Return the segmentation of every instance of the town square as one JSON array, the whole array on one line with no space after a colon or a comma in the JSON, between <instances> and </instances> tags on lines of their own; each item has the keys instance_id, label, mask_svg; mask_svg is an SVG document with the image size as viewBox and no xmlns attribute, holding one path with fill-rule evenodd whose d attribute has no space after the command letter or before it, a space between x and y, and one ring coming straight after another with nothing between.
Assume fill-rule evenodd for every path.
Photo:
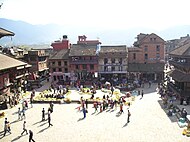
<instances>
[{"instance_id":1,"label":"town square","mask_svg":"<svg viewBox=\"0 0 190 142\"><path fill-rule=\"evenodd\" d=\"M26 118L18 121L18 115L17 111L21 104L14 107L5 111L5 117L10 121L11 125L11 135L7 132L6 136L3 136L4 132L4 118L0 118L1 131L1 135L0 139L3 141L17 141L21 142L28 141L28 134L21 135L23 122L26 121L26 129L33 131L35 141L79 141L130 141L139 142L156 141L161 142L165 141L170 142L181 142L179 141L188 142L189 138L183 135L182 134L183 129L178 126L177 119L174 115L173 118L168 117L163 108L163 104L159 94L156 90L158 84L153 84L150 89L146 83L145 87L139 89L144 89L144 95L142 99L140 94L140 96L136 96L130 107L124 105L124 113L118 116L119 108L112 110L108 109L100 113L98 108L98 112L94 113L93 103L88 105L88 112L85 119L83 119L83 113L76 108L81 105L78 103L70 103L54 104L54 110L51 115L52 121L53 126L49 127L47 120L47 113L45 116L46 121L42 121L42 109L45 108L46 114L49 107L48 103L33 104L32 108L29 103L29 107L26 111ZM131 113L130 123L127 123L127 109L130 109ZM80 94L76 94L76 99L80 98ZM25 99L29 99L27 96ZM43 89L43 87L39 89Z\"/></svg>"},{"instance_id":2,"label":"town square","mask_svg":"<svg viewBox=\"0 0 190 142\"><path fill-rule=\"evenodd\" d=\"M0 142L118 142L190 142L190 25L188 12L189 0L168 2L161 0L152 2L151 0L132 1L128 0L115 1L98 0L94 1L84 0L50 0L46 1L34 0L0 0Z\"/></svg>"}]
</instances>

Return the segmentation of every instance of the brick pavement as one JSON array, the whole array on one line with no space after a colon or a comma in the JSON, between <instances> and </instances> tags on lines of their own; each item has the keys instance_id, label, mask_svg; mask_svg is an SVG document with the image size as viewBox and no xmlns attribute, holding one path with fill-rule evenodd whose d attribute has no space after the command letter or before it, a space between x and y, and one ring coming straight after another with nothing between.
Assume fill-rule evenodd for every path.
<instances>
[{"instance_id":1,"label":"brick pavement","mask_svg":"<svg viewBox=\"0 0 190 142\"><path fill-rule=\"evenodd\" d=\"M95 111L90 104L89 107L89 112L86 119L80 120L84 115L75 109L79 104L56 104L54 108L54 112L52 114L52 121L53 127L48 128L48 122L41 122L41 112L43 107L47 110L49 104L34 104L34 107L27 110L26 113L27 128L32 130L34 133L34 139L38 142L80 142L108 142L106 141L113 142L117 141L124 142L185 142L189 142L190 138L182 135L182 129L178 126L176 122L172 122L165 113L158 102L160 100L159 95L154 92L155 88L148 89L144 89L145 94L143 99L140 99L140 96L136 98L130 109L131 113L131 122L126 126L127 116L127 111L125 107L124 110L125 113L118 117L116 115L119 109L115 111L111 112L110 111L101 113L91 114ZM19 136L22 131L22 127L23 121L16 121L19 115L15 114L19 106L13 108L6 111L6 116L12 124L11 125L12 130L12 134L6 136L2 138L2 134L3 129L4 119L0 118L0 141L7 142L13 141L24 142L28 141L28 135Z\"/></svg>"}]
</instances>

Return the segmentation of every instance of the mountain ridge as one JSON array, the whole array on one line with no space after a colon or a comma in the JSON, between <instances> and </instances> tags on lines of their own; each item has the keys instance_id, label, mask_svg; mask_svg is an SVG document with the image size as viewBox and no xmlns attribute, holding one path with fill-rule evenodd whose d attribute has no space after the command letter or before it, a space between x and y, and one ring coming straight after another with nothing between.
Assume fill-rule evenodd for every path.
<instances>
[{"instance_id":1,"label":"mountain ridge","mask_svg":"<svg viewBox=\"0 0 190 142\"><path fill-rule=\"evenodd\" d=\"M0 27L4 28L11 31L15 33L15 35L11 40L6 37L4 37L0 40L0 44L3 45L14 44L12 45L35 44L50 44L54 41L60 39L64 35L68 35L68 37L71 43L76 43L78 39L77 40L78 35L86 35L88 40L89 39L94 39L98 38L102 43L104 46L104 44L111 45L123 44L129 46L133 45L134 41L136 40L135 38L138 34L143 33L147 34L154 33L156 34L165 40L178 39L183 36L185 36L190 33L190 25L186 25L171 27L167 29L161 31L157 31L152 29L139 27L122 30L118 30L112 29L108 30L91 28L71 26L64 26L56 24L36 25L30 24L26 22L22 21L18 21L2 18L0 18Z\"/></svg>"}]
</instances>

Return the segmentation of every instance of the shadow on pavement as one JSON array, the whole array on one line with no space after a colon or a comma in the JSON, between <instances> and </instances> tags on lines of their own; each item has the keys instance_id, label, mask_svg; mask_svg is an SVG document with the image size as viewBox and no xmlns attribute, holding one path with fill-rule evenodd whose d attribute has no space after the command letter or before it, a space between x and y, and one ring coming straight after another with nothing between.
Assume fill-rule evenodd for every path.
<instances>
[{"instance_id":1,"label":"shadow on pavement","mask_svg":"<svg viewBox=\"0 0 190 142\"><path fill-rule=\"evenodd\" d=\"M121 113L119 111L116 115L116 117L120 117L121 115Z\"/></svg>"},{"instance_id":2,"label":"shadow on pavement","mask_svg":"<svg viewBox=\"0 0 190 142\"><path fill-rule=\"evenodd\" d=\"M160 105L160 106L164 111L170 120L172 122L178 122L178 119L176 115L170 116L167 115L169 114L167 114L169 110L165 108L164 107L163 102L162 104L162 100L158 100L158 102Z\"/></svg>"},{"instance_id":3,"label":"shadow on pavement","mask_svg":"<svg viewBox=\"0 0 190 142\"><path fill-rule=\"evenodd\" d=\"M20 120L16 120L10 123L11 124L21 121L21 118Z\"/></svg>"},{"instance_id":4,"label":"shadow on pavement","mask_svg":"<svg viewBox=\"0 0 190 142\"><path fill-rule=\"evenodd\" d=\"M97 112L95 112L90 115L93 115Z\"/></svg>"},{"instance_id":5,"label":"shadow on pavement","mask_svg":"<svg viewBox=\"0 0 190 142\"><path fill-rule=\"evenodd\" d=\"M100 114L102 112L98 112L96 115L96 116Z\"/></svg>"},{"instance_id":6,"label":"shadow on pavement","mask_svg":"<svg viewBox=\"0 0 190 142\"><path fill-rule=\"evenodd\" d=\"M37 134L41 133L51 127L49 127L49 126L39 131Z\"/></svg>"},{"instance_id":7,"label":"shadow on pavement","mask_svg":"<svg viewBox=\"0 0 190 142\"><path fill-rule=\"evenodd\" d=\"M13 142L18 140L23 136L18 136L11 141L12 142Z\"/></svg>"},{"instance_id":8,"label":"shadow on pavement","mask_svg":"<svg viewBox=\"0 0 190 142\"><path fill-rule=\"evenodd\" d=\"M108 112L111 110L109 109L107 110L105 111Z\"/></svg>"},{"instance_id":9,"label":"shadow on pavement","mask_svg":"<svg viewBox=\"0 0 190 142\"><path fill-rule=\"evenodd\" d=\"M41 124L37 127L42 127L44 125L48 123L49 122L46 122Z\"/></svg>"},{"instance_id":10,"label":"shadow on pavement","mask_svg":"<svg viewBox=\"0 0 190 142\"><path fill-rule=\"evenodd\" d=\"M33 124L34 125L35 125L44 121L39 121Z\"/></svg>"},{"instance_id":11,"label":"shadow on pavement","mask_svg":"<svg viewBox=\"0 0 190 142\"><path fill-rule=\"evenodd\" d=\"M17 111L13 113L11 114L14 115L18 114L18 111Z\"/></svg>"},{"instance_id":12,"label":"shadow on pavement","mask_svg":"<svg viewBox=\"0 0 190 142\"><path fill-rule=\"evenodd\" d=\"M128 124L127 122L125 125L124 124L122 128L126 127Z\"/></svg>"},{"instance_id":13,"label":"shadow on pavement","mask_svg":"<svg viewBox=\"0 0 190 142\"><path fill-rule=\"evenodd\" d=\"M110 113L115 111L116 110L111 110Z\"/></svg>"},{"instance_id":14,"label":"shadow on pavement","mask_svg":"<svg viewBox=\"0 0 190 142\"><path fill-rule=\"evenodd\" d=\"M0 138L1 139L6 136L8 135L6 134L4 137L4 131L1 131L0 134L1 137ZM11 134L9 133L8 133L9 136Z\"/></svg>"},{"instance_id":15,"label":"shadow on pavement","mask_svg":"<svg viewBox=\"0 0 190 142\"><path fill-rule=\"evenodd\" d=\"M84 120L84 118L80 118L76 121L78 122L82 120Z\"/></svg>"}]
</instances>

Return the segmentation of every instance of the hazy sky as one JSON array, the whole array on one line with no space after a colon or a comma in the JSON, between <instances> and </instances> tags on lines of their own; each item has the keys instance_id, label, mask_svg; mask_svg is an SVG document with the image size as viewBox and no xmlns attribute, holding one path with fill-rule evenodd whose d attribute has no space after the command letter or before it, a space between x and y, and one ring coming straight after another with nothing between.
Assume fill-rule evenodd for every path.
<instances>
[{"instance_id":1,"label":"hazy sky","mask_svg":"<svg viewBox=\"0 0 190 142\"><path fill-rule=\"evenodd\" d=\"M101 29L127 29L136 27L151 28L155 30L162 30L166 28L178 25L190 25L189 10L190 0L0 0L0 3L3 2L3 5L0 11L0 17L9 19L26 21L32 24L43 24L54 23L64 25L93 27Z\"/></svg>"}]
</instances>

